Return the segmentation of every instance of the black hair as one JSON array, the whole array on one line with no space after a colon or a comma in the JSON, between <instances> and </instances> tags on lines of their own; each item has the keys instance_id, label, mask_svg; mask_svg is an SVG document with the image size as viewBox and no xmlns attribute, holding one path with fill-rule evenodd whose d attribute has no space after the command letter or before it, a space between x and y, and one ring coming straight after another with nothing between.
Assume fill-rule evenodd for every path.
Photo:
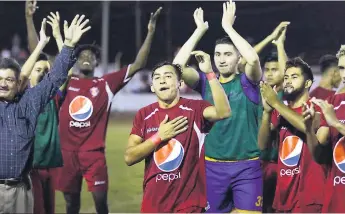
<instances>
[{"instance_id":1,"label":"black hair","mask_svg":"<svg viewBox=\"0 0 345 214\"><path fill-rule=\"evenodd\" d=\"M328 55L324 55L320 58L319 62L319 66L320 66L321 73L324 73L327 69L331 67L339 65L338 64L338 59L337 57L333 55L327 54Z\"/></svg>"},{"instance_id":2,"label":"black hair","mask_svg":"<svg viewBox=\"0 0 345 214\"><path fill-rule=\"evenodd\" d=\"M310 81L314 82L314 77L310 66L304 61L299 57L294 57L296 58L289 59L286 63L286 71L289 68L293 67L297 67L300 68L305 79L306 80L312 80Z\"/></svg>"},{"instance_id":3,"label":"black hair","mask_svg":"<svg viewBox=\"0 0 345 214\"><path fill-rule=\"evenodd\" d=\"M174 70L178 78L178 80L181 80L182 74L182 69L180 65L174 64L170 62L166 61L159 63L153 67L151 77L152 79L155 71L156 70L161 67L164 66L168 65L174 68Z\"/></svg>"},{"instance_id":4,"label":"black hair","mask_svg":"<svg viewBox=\"0 0 345 214\"><path fill-rule=\"evenodd\" d=\"M216 40L215 45L216 46L220 44L227 44L233 46L236 51L238 54L239 56L240 54L238 50L234 44L231 40L230 37L226 36L223 37Z\"/></svg>"},{"instance_id":5,"label":"black hair","mask_svg":"<svg viewBox=\"0 0 345 214\"><path fill-rule=\"evenodd\" d=\"M15 76L18 81L19 77L21 71L21 67L17 61L15 59L11 58L4 58L0 60L0 69L10 69L14 71L15 72Z\"/></svg>"},{"instance_id":6,"label":"black hair","mask_svg":"<svg viewBox=\"0 0 345 214\"><path fill-rule=\"evenodd\" d=\"M276 52L273 52L271 53L264 58L264 63L271 62L278 62L278 56Z\"/></svg>"},{"instance_id":7,"label":"black hair","mask_svg":"<svg viewBox=\"0 0 345 214\"><path fill-rule=\"evenodd\" d=\"M48 55L44 53L40 53L38 58L36 62L41 61L49 61L49 59Z\"/></svg>"},{"instance_id":8,"label":"black hair","mask_svg":"<svg viewBox=\"0 0 345 214\"><path fill-rule=\"evenodd\" d=\"M77 46L77 47L75 51L75 55L78 59L80 53L84 50L89 50L94 54L95 54L97 61L101 60L100 59L101 49L98 45L94 44L84 44Z\"/></svg>"}]
</instances>

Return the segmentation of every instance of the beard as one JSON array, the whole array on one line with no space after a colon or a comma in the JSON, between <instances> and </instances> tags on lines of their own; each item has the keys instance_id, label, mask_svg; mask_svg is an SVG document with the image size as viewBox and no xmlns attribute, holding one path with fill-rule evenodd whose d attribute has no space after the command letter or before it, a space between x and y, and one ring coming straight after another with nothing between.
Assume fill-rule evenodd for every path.
<instances>
[{"instance_id":1,"label":"beard","mask_svg":"<svg viewBox=\"0 0 345 214\"><path fill-rule=\"evenodd\" d=\"M284 98L288 101L294 101L298 96L299 98L299 95L303 93L304 89L302 87L300 88L295 89L293 88L294 90L290 92L285 88L284 89ZM290 87L292 87L291 85Z\"/></svg>"}]
</instances>

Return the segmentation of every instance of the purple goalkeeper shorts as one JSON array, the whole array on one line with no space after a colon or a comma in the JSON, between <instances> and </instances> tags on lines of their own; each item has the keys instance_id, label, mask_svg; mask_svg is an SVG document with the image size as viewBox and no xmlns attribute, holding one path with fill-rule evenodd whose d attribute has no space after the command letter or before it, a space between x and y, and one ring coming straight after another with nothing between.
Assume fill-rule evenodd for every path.
<instances>
[{"instance_id":1,"label":"purple goalkeeper shorts","mask_svg":"<svg viewBox=\"0 0 345 214\"><path fill-rule=\"evenodd\" d=\"M208 206L207 213L224 213L232 211L234 209L257 211L262 211L263 196L262 198L263 190L263 175L260 160L248 160L236 162L215 162L206 160L206 171L207 193Z\"/></svg>"}]
</instances>

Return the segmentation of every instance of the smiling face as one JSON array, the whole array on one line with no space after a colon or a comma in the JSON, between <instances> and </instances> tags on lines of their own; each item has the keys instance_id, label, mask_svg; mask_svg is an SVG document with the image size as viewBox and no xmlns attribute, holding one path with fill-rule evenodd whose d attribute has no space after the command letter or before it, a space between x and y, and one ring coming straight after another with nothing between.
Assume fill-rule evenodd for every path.
<instances>
[{"instance_id":1,"label":"smiling face","mask_svg":"<svg viewBox=\"0 0 345 214\"><path fill-rule=\"evenodd\" d=\"M82 50L79 54L77 62L77 67L84 75L88 75L94 72L95 67L96 69L97 64L97 60L96 56L91 50L85 49L86 50Z\"/></svg>"},{"instance_id":2,"label":"smiling face","mask_svg":"<svg viewBox=\"0 0 345 214\"><path fill-rule=\"evenodd\" d=\"M174 67L170 65L164 65L154 70L151 89L157 96L159 100L168 103L174 100L179 94L179 89L181 85L181 81L179 79Z\"/></svg>"},{"instance_id":3,"label":"smiling face","mask_svg":"<svg viewBox=\"0 0 345 214\"><path fill-rule=\"evenodd\" d=\"M9 101L13 100L18 91L18 81L14 70L8 68L6 69L0 69L0 99L8 100Z\"/></svg>"}]
</instances>

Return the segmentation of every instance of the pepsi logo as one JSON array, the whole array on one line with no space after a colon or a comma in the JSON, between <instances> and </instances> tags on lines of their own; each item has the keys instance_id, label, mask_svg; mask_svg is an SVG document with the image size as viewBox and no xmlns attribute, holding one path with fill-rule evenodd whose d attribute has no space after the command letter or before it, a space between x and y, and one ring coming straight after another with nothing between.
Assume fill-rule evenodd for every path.
<instances>
[{"instance_id":1,"label":"pepsi logo","mask_svg":"<svg viewBox=\"0 0 345 214\"><path fill-rule=\"evenodd\" d=\"M93 105L90 99L84 96L78 96L74 98L69 105L69 113L72 118L77 121L84 121L90 118L92 114L93 110Z\"/></svg>"},{"instance_id":2,"label":"pepsi logo","mask_svg":"<svg viewBox=\"0 0 345 214\"><path fill-rule=\"evenodd\" d=\"M162 171L166 172L170 172L176 170L181 165L184 155L184 149L181 143L175 139L173 138L168 142L156 148L156 149L153 156L154 157L154 161L157 167Z\"/></svg>"},{"instance_id":3,"label":"pepsi logo","mask_svg":"<svg viewBox=\"0 0 345 214\"><path fill-rule=\"evenodd\" d=\"M298 165L302 150L303 146L303 142L299 137L295 136L289 136L285 138L282 144L279 154L280 159L283 164L289 167L293 167L297 165Z\"/></svg>"},{"instance_id":4,"label":"pepsi logo","mask_svg":"<svg viewBox=\"0 0 345 214\"><path fill-rule=\"evenodd\" d=\"M333 151L333 156L334 162L338 169L343 173L345 173L345 144L344 137L342 137L336 144Z\"/></svg>"}]
</instances>

